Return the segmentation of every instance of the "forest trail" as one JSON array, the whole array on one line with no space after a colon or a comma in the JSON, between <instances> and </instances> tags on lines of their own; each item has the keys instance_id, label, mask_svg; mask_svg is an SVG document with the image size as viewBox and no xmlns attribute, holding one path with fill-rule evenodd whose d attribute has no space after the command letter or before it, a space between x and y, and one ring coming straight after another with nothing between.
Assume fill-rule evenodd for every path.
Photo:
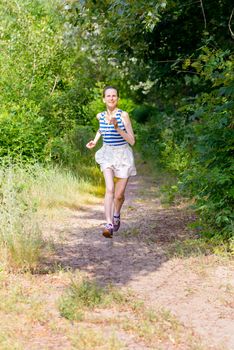
<instances>
[{"instance_id":1,"label":"forest trail","mask_svg":"<svg viewBox=\"0 0 234 350\"><path fill-rule=\"evenodd\" d=\"M187 238L191 235L187 227L187 223L191 222L194 218L192 213L183 204L166 208L162 206L158 195L159 183L146 176L136 176L130 180L122 213L122 223L120 231L114 234L113 239L106 239L101 234L101 227L104 222L103 207L101 200L98 204L85 207L78 211L72 211L63 224L54 223L50 229L50 234L55 240L55 247L56 255L51 256L51 261L47 261L48 265L56 263L66 270L79 271L103 286L111 284L122 290L132 290L140 300L143 300L145 305L156 312L160 310L168 311L182 325L185 338L178 342L174 339L160 340L160 345L148 345L115 329L115 335L125 343L124 349L220 349L234 349L233 286L234 288L233 267L230 260L202 254L188 256L176 257L169 253L173 242ZM64 288L64 283L58 284L57 288Z\"/></svg>"},{"instance_id":2,"label":"forest trail","mask_svg":"<svg viewBox=\"0 0 234 350\"><path fill-rule=\"evenodd\" d=\"M149 176L138 175L130 180L122 213L122 223L120 231L114 235L113 240L102 237L101 230L104 220L102 199L97 198L94 204L76 208L62 208L60 217L44 220L42 227L44 236L52 241L52 247L44 257L39 271L35 274L27 273L19 274L0 272L0 350L165 350L234 350L234 316L233 312L234 268L232 261L228 257L206 253L193 246L186 245L186 238L195 238L186 225L194 219L194 214L183 204L167 207L162 205L159 198L159 188L162 182ZM98 304L93 308L81 309L84 314L80 320L70 322L61 311L61 297L66 296L73 281L85 281L87 278L104 287L111 285L114 292L105 291L107 296L117 295L117 299L111 299L109 304ZM62 306L70 310L77 309L77 302L63 302ZM122 300L117 293L123 295Z\"/></svg>"}]
</instances>

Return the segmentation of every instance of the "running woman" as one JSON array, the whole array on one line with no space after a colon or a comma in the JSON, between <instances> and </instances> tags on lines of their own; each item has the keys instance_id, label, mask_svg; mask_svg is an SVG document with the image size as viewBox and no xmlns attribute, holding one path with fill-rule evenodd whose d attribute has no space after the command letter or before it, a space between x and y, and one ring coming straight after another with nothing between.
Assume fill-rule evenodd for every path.
<instances>
[{"instance_id":1,"label":"running woman","mask_svg":"<svg viewBox=\"0 0 234 350\"><path fill-rule=\"evenodd\" d=\"M87 143L86 147L90 149L95 147L100 137L102 136L103 142L103 146L96 152L95 157L96 162L99 164L104 176L106 189L104 201L104 206L106 221L106 223L103 229L103 235L108 238L112 238L114 232L118 231L120 226L120 212L125 199L125 190L130 176L136 175L136 171L132 149L129 145L133 146L135 142L135 138L130 119L128 113L119 109L118 108L118 91L115 87L107 86L103 91L103 101L106 106L106 111L97 114L97 118L99 121L99 129L96 134L95 138ZM117 181L113 181L115 177Z\"/></svg>"}]
</instances>

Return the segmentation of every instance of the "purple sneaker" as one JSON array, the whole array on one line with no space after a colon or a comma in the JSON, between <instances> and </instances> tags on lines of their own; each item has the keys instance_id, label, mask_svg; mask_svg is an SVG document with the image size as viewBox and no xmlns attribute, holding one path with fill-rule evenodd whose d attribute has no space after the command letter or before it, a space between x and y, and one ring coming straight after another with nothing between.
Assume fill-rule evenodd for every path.
<instances>
[{"instance_id":1,"label":"purple sneaker","mask_svg":"<svg viewBox=\"0 0 234 350\"><path fill-rule=\"evenodd\" d=\"M106 224L104 227L103 232L103 236L107 238L112 238L113 234L113 224Z\"/></svg>"},{"instance_id":2,"label":"purple sneaker","mask_svg":"<svg viewBox=\"0 0 234 350\"><path fill-rule=\"evenodd\" d=\"M114 215L113 220L113 231L116 232L119 230L120 226L120 215Z\"/></svg>"}]
</instances>

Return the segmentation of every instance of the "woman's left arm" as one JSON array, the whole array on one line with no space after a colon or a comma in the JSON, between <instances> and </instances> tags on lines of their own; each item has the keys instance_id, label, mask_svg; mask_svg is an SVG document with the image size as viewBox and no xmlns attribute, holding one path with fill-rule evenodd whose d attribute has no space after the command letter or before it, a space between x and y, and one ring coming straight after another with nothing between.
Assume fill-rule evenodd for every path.
<instances>
[{"instance_id":1,"label":"woman's left arm","mask_svg":"<svg viewBox=\"0 0 234 350\"><path fill-rule=\"evenodd\" d=\"M119 128L116 118L113 122L115 128L118 133L132 146L135 144L135 138L131 122L129 116L127 112L122 112L122 115L121 115L123 123L125 127L126 131L125 131L120 128Z\"/></svg>"}]
</instances>

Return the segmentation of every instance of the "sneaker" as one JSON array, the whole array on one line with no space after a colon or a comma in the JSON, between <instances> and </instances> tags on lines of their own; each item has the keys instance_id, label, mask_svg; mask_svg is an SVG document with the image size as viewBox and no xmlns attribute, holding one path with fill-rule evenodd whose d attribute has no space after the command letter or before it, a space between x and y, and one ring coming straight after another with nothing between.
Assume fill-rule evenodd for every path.
<instances>
[{"instance_id":1,"label":"sneaker","mask_svg":"<svg viewBox=\"0 0 234 350\"><path fill-rule=\"evenodd\" d=\"M113 225L111 224L106 224L103 230L103 236L107 238L112 238L113 234Z\"/></svg>"},{"instance_id":2,"label":"sneaker","mask_svg":"<svg viewBox=\"0 0 234 350\"><path fill-rule=\"evenodd\" d=\"M113 231L116 232L119 230L120 226L120 215L114 215L113 220Z\"/></svg>"}]
</instances>

